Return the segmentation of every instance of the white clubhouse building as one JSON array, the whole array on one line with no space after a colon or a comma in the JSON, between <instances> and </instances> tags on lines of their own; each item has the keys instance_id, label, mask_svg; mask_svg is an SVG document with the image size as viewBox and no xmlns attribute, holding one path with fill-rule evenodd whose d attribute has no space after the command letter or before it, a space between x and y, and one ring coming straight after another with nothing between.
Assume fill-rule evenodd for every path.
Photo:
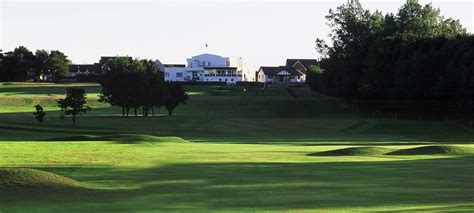
<instances>
[{"instance_id":1,"label":"white clubhouse building","mask_svg":"<svg viewBox=\"0 0 474 213\"><path fill-rule=\"evenodd\" d=\"M160 70L164 70L164 75L165 81L174 82L183 82L187 81L204 82L225 82L228 84L235 84L240 81L255 81L255 72L248 68L242 57L234 58L224 57L207 53L205 54L198 55L187 59L187 65L181 64L162 64L158 59L156 63L160 68Z\"/></svg>"}]
</instances>

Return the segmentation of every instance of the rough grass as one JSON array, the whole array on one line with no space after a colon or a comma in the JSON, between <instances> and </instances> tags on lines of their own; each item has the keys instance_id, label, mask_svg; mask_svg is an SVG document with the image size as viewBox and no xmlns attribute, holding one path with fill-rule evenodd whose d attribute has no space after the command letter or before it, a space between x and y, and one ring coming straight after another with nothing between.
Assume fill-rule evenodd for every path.
<instances>
[{"instance_id":1,"label":"rough grass","mask_svg":"<svg viewBox=\"0 0 474 213\"><path fill-rule=\"evenodd\" d=\"M474 149L470 147L461 146L445 145L432 145L430 146L424 146L406 149L399 150L388 153L390 155L432 155L436 154L449 155L473 155L474 153Z\"/></svg>"},{"instance_id":2,"label":"rough grass","mask_svg":"<svg viewBox=\"0 0 474 213\"><path fill-rule=\"evenodd\" d=\"M322 152L319 152L308 154L308 156L370 156L383 155L385 154L393 151L393 149L386 148L380 147L348 147L350 148L345 148L326 151Z\"/></svg>"},{"instance_id":3,"label":"rough grass","mask_svg":"<svg viewBox=\"0 0 474 213\"><path fill-rule=\"evenodd\" d=\"M16 168L5 168L0 170L0 191L13 191L17 192L20 191L24 192L39 191L45 192L50 191L60 192L80 189L85 187L84 184L69 178L51 173L34 169Z\"/></svg>"}]
</instances>

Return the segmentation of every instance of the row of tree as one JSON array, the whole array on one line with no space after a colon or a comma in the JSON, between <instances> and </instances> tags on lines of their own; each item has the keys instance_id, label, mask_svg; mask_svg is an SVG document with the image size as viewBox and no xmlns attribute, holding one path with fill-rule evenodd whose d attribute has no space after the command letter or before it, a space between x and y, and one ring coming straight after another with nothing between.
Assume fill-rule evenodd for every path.
<instances>
[{"instance_id":1,"label":"row of tree","mask_svg":"<svg viewBox=\"0 0 474 213\"><path fill-rule=\"evenodd\" d=\"M150 110L154 117L154 109L164 106L167 110L169 115L172 115L174 109L180 104L185 104L188 99L186 92L182 86L178 84L164 82L163 73L158 68L152 60L140 60L127 57L116 57L109 65L110 70L98 80L102 87L99 101L105 103L109 103L114 106L118 106L122 108L122 116L129 116L130 110L133 110L135 116L139 115L137 110L141 109L143 116L149 116Z\"/></svg>"},{"instance_id":2,"label":"row of tree","mask_svg":"<svg viewBox=\"0 0 474 213\"><path fill-rule=\"evenodd\" d=\"M38 50L34 53L29 50L24 46L20 46L9 52L3 53L0 49L0 81L24 81L32 79L36 81L47 80L56 80L68 73L68 66L70 61L65 54L57 50L48 51L46 50Z\"/></svg>"},{"instance_id":3,"label":"row of tree","mask_svg":"<svg viewBox=\"0 0 474 213\"><path fill-rule=\"evenodd\" d=\"M332 31L330 35L331 45L326 44L324 40L316 39L316 48L321 55L320 67L312 67L312 71L308 75L308 83L311 88L333 96L358 99L369 98L405 100L452 100L471 99L474 95L474 36L467 33L458 21L441 16L440 11L429 4L423 6L415 0L409 0L394 14L383 14L379 11L374 12L364 9L358 1L340 6L335 10L330 10L326 17Z\"/></svg>"}]
</instances>

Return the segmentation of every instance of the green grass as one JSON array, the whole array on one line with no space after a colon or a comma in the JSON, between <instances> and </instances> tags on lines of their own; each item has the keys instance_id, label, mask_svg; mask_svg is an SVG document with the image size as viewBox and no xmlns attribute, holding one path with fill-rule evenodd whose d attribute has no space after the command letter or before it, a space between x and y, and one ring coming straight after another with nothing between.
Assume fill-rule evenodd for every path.
<instances>
[{"instance_id":1,"label":"green grass","mask_svg":"<svg viewBox=\"0 0 474 213\"><path fill-rule=\"evenodd\" d=\"M295 211L342 212L365 211L439 211L474 212L474 156L473 131L462 121L451 121L448 125L441 121L431 121L376 119L352 110L344 101L326 97L303 88L293 88L299 98L292 98L284 88L267 88L264 93L244 92L242 87L213 86L186 86L192 97L188 104L177 108L175 116L168 117L163 109L159 109L156 117L140 117L120 118L120 109L97 102L98 86L91 84L67 84L5 83L0 85L0 212L129 211ZM83 86L89 93L89 104L95 109L86 115L79 117L76 126L68 119L61 123L54 100L63 96L66 86ZM48 114L44 123L37 123L32 114L36 103L44 104Z\"/></svg>"},{"instance_id":2,"label":"green grass","mask_svg":"<svg viewBox=\"0 0 474 213\"><path fill-rule=\"evenodd\" d=\"M79 189L84 186L79 182L63 176L58 175L43 171L32 169L23 169L12 168L8 169L0 169L0 189L3 191L12 193L33 192L43 193L48 192L69 192L72 190Z\"/></svg>"}]
</instances>

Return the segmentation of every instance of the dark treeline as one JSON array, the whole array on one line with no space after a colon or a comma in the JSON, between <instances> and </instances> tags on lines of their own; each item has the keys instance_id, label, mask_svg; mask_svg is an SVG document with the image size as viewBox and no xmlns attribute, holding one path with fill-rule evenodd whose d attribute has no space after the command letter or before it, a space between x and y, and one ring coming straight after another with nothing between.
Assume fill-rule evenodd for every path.
<instances>
[{"instance_id":1,"label":"dark treeline","mask_svg":"<svg viewBox=\"0 0 474 213\"><path fill-rule=\"evenodd\" d=\"M150 112L154 116L154 109L164 106L168 110L168 114L172 115L173 110L180 104L185 104L188 99L186 92L181 85L164 82L163 74L151 60L139 60L126 57L117 57L109 65L110 70L99 79L102 89L99 101L110 104L114 106L118 106L122 108L122 116L128 116L131 109L136 117L140 108L143 116L148 116Z\"/></svg>"},{"instance_id":2,"label":"dark treeline","mask_svg":"<svg viewBox=\"0 0 474 213\"><path fill-rule=\"evenodd\" d=\"M342 97L355 100L393 100L437 103L464 102L471 102L474 94L474 37L466 31L457 20L446 18L440 15L440 11L429 5L421 5L415 0L410 0L401 6L396 14L383 14L377 11L373 12L364 9L358 1L340 6L335 11L331 10L326 17L332 30L330 37L332 44L328 45L321 39L316 39L316 48L322 56L319 67L314 67L308 77L308 83L311 88L332 96Z\"/></svg>"},{"instance_id":3,"label":"dark treeline","mask_svg":"<svg viewBox=\"0 0 474 213\"><path fill-rule=\"evenodd\" d=\"M45 50L38 50L34 53L29 50L24 46L20 46L9 52L3 53L0 49L0 82L15 81L22 81L33 80L37 81L46 80L56 80L64 76L68 73L68 65L70 62L65 54L56 50L49 51Z\"/></svg>"}]
</instances>

